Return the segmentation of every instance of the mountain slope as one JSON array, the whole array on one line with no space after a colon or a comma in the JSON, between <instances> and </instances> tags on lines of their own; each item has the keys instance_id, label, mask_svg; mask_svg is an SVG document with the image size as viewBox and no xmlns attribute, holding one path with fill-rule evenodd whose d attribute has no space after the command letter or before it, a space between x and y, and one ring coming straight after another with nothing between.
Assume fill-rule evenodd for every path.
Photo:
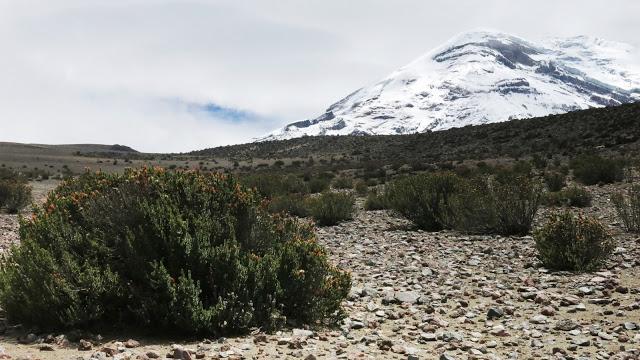
<instances>
[{"instance_id":1,"label":"mountain slope","mask_svg":"<svg viewBox=\"0 0 640 360\"><path fill-rule=\"evenodd\" d=\"M324 114L314 119L297 122L275 131L258 140L278 140L310 135L406 134L562 113L575 110L623 104L640 100L640 66L634 62L632 46L583 36L565 39L554 39L541 44L535 44L517 37L497 32L478 31L463 34L398 70L374 85L360 89L329 107Z\"/></svg>"}]
</instances>

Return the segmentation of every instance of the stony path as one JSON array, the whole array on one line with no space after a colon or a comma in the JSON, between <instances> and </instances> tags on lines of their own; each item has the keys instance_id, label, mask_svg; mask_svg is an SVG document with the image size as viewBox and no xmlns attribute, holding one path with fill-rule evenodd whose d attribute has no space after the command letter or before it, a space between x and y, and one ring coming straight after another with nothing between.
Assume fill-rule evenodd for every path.
<instances>
[{"instance_id":1,"label":"stony path","mask_svg":"<svg viewBox=\"0 0 640 360\"><path fill-rule=\"evenodd\" d=\"M430 233L406 230L407 223L384 211L360 212L355 220L337 226L318 229L319 240L327 246L333 261L352 273L354 285L345 307L348 316L340 328L313 331L300 329L273 334L258 334L237 338L183 344L147 339L126 343L128 336L94 338L92 343L71 343L63 336L20 338L26 345L16 343L16 332L10 331L0 342L5 354L18 358L47 359L141 359L158 357L191 358L226 358L377 359L381 358L400 359L638 359L640 343L640 237L621 232L608 200L612 187L590 188L595 195L594 206L586 211L610 225L618 243L615 255L600 272L586 274L554 273L538 267L532 237L472 236L449 232ZM79 352L82 345L92 349Z\"/></svg>"}]
</instances>

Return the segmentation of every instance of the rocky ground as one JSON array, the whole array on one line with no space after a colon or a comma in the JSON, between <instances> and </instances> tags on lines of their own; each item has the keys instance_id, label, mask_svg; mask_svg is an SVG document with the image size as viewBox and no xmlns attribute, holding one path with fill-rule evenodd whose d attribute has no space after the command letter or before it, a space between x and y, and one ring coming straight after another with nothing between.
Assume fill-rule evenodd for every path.
<instances>
[{"instance_id":1,"label":"rocky ground","mask_svg":"<svg viewBox=\"0 0 640 360\"><path fill-rule=\"evenodd\" d=\"M75 334L29 334L27 329L7 329L0 341L0 358L63 359L229 358L374 359L380 358L405 359L640 359L640 237L623 233L608 199L615 186L589 187L595 196L594 205L584 211L609 225L617 241L616 253L600 272L581 274L551 272L538 265L532 237L469 236L447 231L432 233L409 230L406 222L383 211L359 212L355 220L337 226L318 229L319 240L329 249L333 261L352 273L354 285L345 307L348 316L339 329L293 329L273 334L258 333L243 337L180 343L164 340L137 338L128 342L130 335L94 336L79 340ZM3 243L17 241L15 218L2 215L0 219L0 234ZM543 208L538 217L539 223L549 210Z\"/></svg>"}]
</instances>

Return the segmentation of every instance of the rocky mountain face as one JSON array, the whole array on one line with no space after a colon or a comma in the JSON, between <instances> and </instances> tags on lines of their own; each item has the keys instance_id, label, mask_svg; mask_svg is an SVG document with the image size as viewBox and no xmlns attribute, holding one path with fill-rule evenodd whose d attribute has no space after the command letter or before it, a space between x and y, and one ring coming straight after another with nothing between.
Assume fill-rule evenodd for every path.
<instances>
[{"instance_id":1,"label":"rocky mountain face","mask_svg":"<svg viewBox=\"0 0 640 360\"><path fill-rule=\"evenodd\" d=\"M553 39L537 44L521 38L497 32L477 31L462 34L396 71L377 83L358 90L332 105L319 117L290 124L257 140L276 140L315 135L380 135L417 133L473 125L554 114L595 107L611 106L640 100L640 68L634 48L630 45L582 36L563 39Z\"/></svg>"}]
</instances>

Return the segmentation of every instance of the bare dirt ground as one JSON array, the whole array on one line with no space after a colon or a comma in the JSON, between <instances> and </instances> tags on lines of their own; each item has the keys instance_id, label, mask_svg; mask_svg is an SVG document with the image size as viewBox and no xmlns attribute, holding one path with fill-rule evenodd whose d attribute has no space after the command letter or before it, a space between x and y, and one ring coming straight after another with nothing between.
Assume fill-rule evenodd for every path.
<instances>
[{"instance_id":1,"label":"bare dirt ground","mask_svg":"<svg viewBox=\"0 0 640 360\"><path fill-rule=\"evenodd\" d=\"M640 343L640 237L624 233L610 203L610 194L621 186L588 187L594 195L593 206L583 211L599 219L609 226L617 242L615 253L600 272L581 274L551 272L539 266L532 237L469 236L449 231L433 233L408 230L406 221L391 216L387 211L359 212L355 220L336 226L317 229L319 240L328 248L333 261L353 274L353 289L344 305L348 316L337 329L293 329L273 334L258 333L241 337L182 343L178 340L135 338L136 342L124 343L133 335L121 334L90 338L90 350L77 350L82 344L73 340L70 334L30 334L28 329L8 329L0 339L1 354L19 359L142 359L159 357L219 359L264 358L347 359L638 359ZM15 217L0 214L0 235L3 244L17 241ZM539 223L549 210L544 208L537 217Z\"/></svg>"}]
</instances>

